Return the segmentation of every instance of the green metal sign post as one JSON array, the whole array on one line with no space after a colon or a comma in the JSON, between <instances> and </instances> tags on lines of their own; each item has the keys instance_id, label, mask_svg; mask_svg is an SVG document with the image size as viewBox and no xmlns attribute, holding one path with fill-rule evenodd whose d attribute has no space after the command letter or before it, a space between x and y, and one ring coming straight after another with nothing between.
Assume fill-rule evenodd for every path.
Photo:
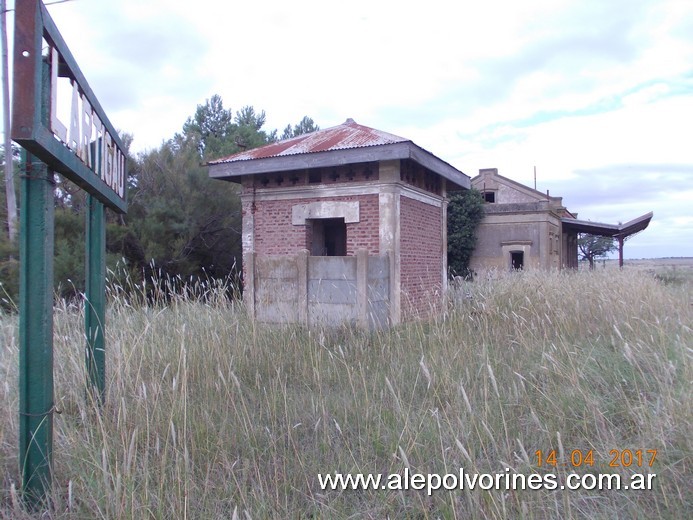
<instances>
[{"instance_id":1,"label":"green metal sign post","mask_svg":"<svg viewBox=\"0 0 693 520\"><path fill-rule=\"evenodd\" d=\"M19 458L23 492L29 505L37 505L51 489L54 399L53 378L53 304L54 172L63 175L88 193L86 223L85 357L88 387L100 405L105 399L105 206L123 214L127 209L126 192L126 155L123 145L92 91L41 0L17 0L15 7L14 69L12 138L25 149L25 172L21 185L20 244L20 325L19 338L20 360ZM59 119L56 107L60 102L58 85L61 81L71 93L70 116L67 125Z\"/></svg>"},{"instance_id":2,"label":"green metal sign post","mask_svg":"<svg viewBox=\"0 0 693 520\"><path fill-rule=\"evenodd\" d=\"M42 498L51 485L54 398L53 393L53 289L54 215L53 172L29 154L25 154L25 173L21 181L20 246L20 314L19 325L20 363L19 382L20 388L19 445L22 485L28 499L34 502Z\"/></svg>"},{"instance_id":3,"label":"green metal sign post","mask_svg":"<svg viewBox=\"0 0 693 520\"><path fill-rule=\"evenodd\" d=\"M94 397L102 404L105 399L105 347L104 334L105 312L105 228L105 206L90 194L87 198L86 231L86 271L85 310L85 328L87 341L86 352L86 363L89 382L94 392Z\"/></svg>"}]
</instances>

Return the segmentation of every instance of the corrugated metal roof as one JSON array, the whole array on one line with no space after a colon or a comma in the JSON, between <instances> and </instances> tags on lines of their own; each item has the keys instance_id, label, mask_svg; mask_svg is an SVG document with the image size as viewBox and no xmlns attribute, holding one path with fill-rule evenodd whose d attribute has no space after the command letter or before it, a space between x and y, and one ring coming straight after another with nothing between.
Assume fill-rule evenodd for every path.
<instances>
[{"instance_id":1,"label":"corrugated metal roof","mask_svg":"<svg viewBox=\"0 0 693 520\"><path fill-rule=\"evenodd\" d=\"M612 224L565 218L561 218L564 227L579 232L597 235L617 237L620 236L625 238L641 231L647 228L653 216L653 212L650 212L625 223L616 225Z\"/></svg>"},{"instance_id":2,"label":"corrugated metal roof","mask_svg":"<svg viewBox=\"0 0 693 520\"><path fill-rule=\"evenodd\" d=\"M405 142L410 140L392 134L358 124L350 118L343 124L285 140L258 148L241 152L209 162L210 165L265 158L286 156L383 145Z\"/></svg>"},{"instance_id":3,"label":"corrugated metal roof","mask_svg":"<svg viewBox=\"0 0 693 520\"><path fill-rule=\"evenodd\" d=\"M454 186L470 189L469 177L451 165L416 145L411 140L358 124L350 118L343 124L232 155L208 163L210 177L238 182L243 176L311 168L331 167L346 164L393 160L412 160L451 182Z\"/></svg>"}]
</instances>

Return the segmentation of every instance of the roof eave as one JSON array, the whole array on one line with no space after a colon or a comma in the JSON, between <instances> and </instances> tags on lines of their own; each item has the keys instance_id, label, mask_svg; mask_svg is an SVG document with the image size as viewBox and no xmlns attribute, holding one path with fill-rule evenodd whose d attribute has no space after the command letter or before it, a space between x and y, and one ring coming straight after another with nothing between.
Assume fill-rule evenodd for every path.
<instances>
[{"instance_id":1,"label":"roof eave","mask_svg":"<svg viewBox=\"0 0 693 520\"><path fill-rule=\"evenodd\" d=\"M402 144L409 145L410 154L408 158L438 174L455 185L465 189L471 189L471 178L448 163L444 161L427 151L411 142Z\"/></svg>"},{"instance_id":2,"label":"roof eave","mask_svg":"<svg viewBox=\"0 0 693 520\"><path fill-rule=\"evenodd\" d=\"M396 143L299 154L209 164L209 176L213 178L238 182L242 176L276 172L327 167L363 162L372 162L402 159L411 159L443 177L454 184L466 189L470 189L470 178L449 164L411 142L411 141Z\"/></svg>"}]
</instances>

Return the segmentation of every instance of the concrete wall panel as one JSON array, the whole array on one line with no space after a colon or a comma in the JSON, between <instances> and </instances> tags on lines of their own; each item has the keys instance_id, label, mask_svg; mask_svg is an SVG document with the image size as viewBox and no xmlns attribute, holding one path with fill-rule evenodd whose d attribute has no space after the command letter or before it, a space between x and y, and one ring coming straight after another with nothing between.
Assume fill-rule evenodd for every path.
<instances>
[{"instance_id":1,"label":"concrete wall panel","mask_svg":"<svg viewBox=\"0 0 693 520\"><path fill-rule=\"evenodd\" d=\"M252 306L257 320L272 323L293 323L335 325L350 324L374 328L387 327L390 315L389 300L390 296L389 257L370 256L362 249L356 257L311 257L306 250L286 257L254 255L253 300L247 304Z\"/></svg>"},{"instance_id":2,"label":"concrete wall panel","mask_svg":"<svg viewBox=\"0 0 693 520\"><path fill-rule=\"evenodd\" d=\"M342 280L316 279L308 279L308 298L309 304L356 304L356 281Z\"/></svg>"},{"instance_id":3,"label":"concrete wall panel","mask_svg":"<svg viewBox=\"0 0 693 520\"><path fill-rule=\"evenodd\" d=\"M385 278L368 280L367 292L367 296L369 301L374 302L379 302L388 301L390 288L389 285L389 279Z\"/></svg>"},{"instance_id":4,"label":"concrete wall panel","mask_svg":"<svg viewBox=\"0 0 693 520\"><path fill-rule=\"evenodd\" d=\"M296 279L298 272L297 267L295 262L289 261L284 257L274 257L260 256L257 258L255 268L257 277L261 280L272 279L287 279L291 280Z\"/></svg>"},{"instance_id":5,"label":"concrete wall panel","mask_svg":"<svg viewBox=\"0 0 693 520\"><path fill-rule=\"evenodd\" d=\"M308 264L308 279L337 280L356 280L356 257L326 257L310 256Z\"/></svg>"},{"instance_id":6,"label":"concrete wall panel","mask_svg":"<svg viewBox=\"0 0 693 520\"><path fill-rule=\"evenodd\" d=\"M367 276L369 280L389 278L389 261L387 257L369 257L368 266L368 271Z\"/></svg>"},{"instance_id":7,"label":"concrete wall panel","mask_svg":"<svg viewBox=\"0 0 693 520\"><path fill-rule=\"evenodd\" d=\"M351 304L321 303L319 304L309 304L308 311L310 324L315 324L335 326L347 324L348 325L354 325L357 323L358 313L356 306Z\"/></svg>"},{"instance_id":8,"label":"concrete wall panel","mask_svg":"<svg viewBox=\"0 0 693 520\"><path fill-rule=\"evenodd\" d=\"M368 312L369 327L372 329L378 329L387 327L389 315L389 305L387 301L375 302L369 301Z\"/></svg>"}]
</instances>

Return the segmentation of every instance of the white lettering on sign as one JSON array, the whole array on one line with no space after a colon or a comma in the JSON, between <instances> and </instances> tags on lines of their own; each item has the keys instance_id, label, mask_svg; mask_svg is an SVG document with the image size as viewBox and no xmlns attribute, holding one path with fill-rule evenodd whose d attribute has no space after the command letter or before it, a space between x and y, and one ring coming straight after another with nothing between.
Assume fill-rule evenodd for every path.
<instances>
[{"instance_id":1,"label":"white lettering on sign","mask_svg":"<svg viewBox=\"0 0 693 520\"><path fill-rule=\"evenodd\" d=\"M94 115L91 106L85 96L82 96L82 115L81 138L79 146L79 155L82 161L91 169L93 169L93 163L91 155L91 145L93 130L93 119Z\"/></svg>"},{"instance_id":2,"label":"white lettering on sign","mask_svg":"<svg viewBox=\"0 0 693 520\"><path fill-rule=\"evenodd\" d=\"M72 103L70 131L69 135L68 146L79 155L78 148L81 140L80 135L80 120L78 107L80 98L78 86L76 82L72 82Z\"/></svg>"},{"instance_id":3,"label":"white lettering on sign","mask_svg":"<svg viewBox=\"0 0 693 520\"><path fill-rule=\"evenodd\" d=\"M125 157L114 141L113 136L109 133L76 81L70 80L72 90L69 133L67 127L59 119L57 115L58 97L58 71L59 53L55 48L51 48L51 92L50 125L52 133L63 143L97 176L122 199L125 191Z\"/></svg>"},{"instance_id":4,"label":"white lettering on sign","mask_svg":"<svg viewBox=\"0 0 693 520\"><path fill-rule=\"evenodd\" d=\"M51 60L51 108L50 112L51 130L62 142L67 142L67 127L57 118L57 106L58 62L58 53L56 49L52 47L51 52L52 55Z\"/></svg>"},{"instance_id":5,"label":"white lettering on sign","mask_svg":"<svg viewBox=\"0 0 693 520\"><path fill-rule=\"evenodd\" d=\"M113 164L112 157L113 148L111 136L107 132L104 142L104 166L102 170L102 178L110 188L112 184L112 168Z\"/></svg>"}]
</instances>

